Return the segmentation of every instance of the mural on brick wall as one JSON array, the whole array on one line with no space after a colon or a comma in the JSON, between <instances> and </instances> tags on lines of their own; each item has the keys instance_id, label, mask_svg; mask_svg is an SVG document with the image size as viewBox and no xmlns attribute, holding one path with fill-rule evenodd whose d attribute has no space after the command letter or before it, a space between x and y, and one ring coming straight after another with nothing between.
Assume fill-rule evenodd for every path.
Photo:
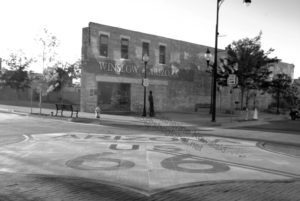
<instances>
[{"instance_id":1,"label":"mural on brick wall","mask_svg":"<svg viewBox=\"0 0 300 201\"><path fill-rule=\"evenodd\" d=\"M123 30L116 28L92 23L88 25L91 27L85 33L88 39L85 41L84 45L87 49L83 51L86 72L97 74L105 75L122 76L140 78L144 76L144 64L142 61L143 48L141 42L136 40L139 39L149 41L150 46L148 53L150 57L147 67L147 77L154 79L165 80L198 81L199 75L205 73L204 65L206 69L206 62L204 56L207 47L186 42L163 38L163 37L149 35L127 30ZM121 52L118 43L122 34L126 35L130 40L130 44L128 49L129 59L121 59ZM108 52L106 56L100 56L100 35L107 35L109 38ZM160 64L159 61L160 55L158 46L162 44L166 47L165 58L166 64Z\"/></svg>"},{"instance_id":2,"label":"mural on brick wall","mask_svg":"<svg viewBox=\"0 0 300 201\"><path fill-rule=\"evenodd\" d=\"M91 59L86 62L85 67L87 72L91 73L100 74L112 75L117 76L138 77L142 77L144 73L144 65L142 64L138 65L131 61L124 61L120 62L116 60L108 59L103 59L99 60ZM164 65L154 66L151 64L147 65L147 77L155 79L169 79L189 81L193 81L194 74L196 69L180 69L178 63L173 63L169 65Z\"/></svg>"},{"instance_id":3,"label":"mural on brick wall","mask_svg":"<svg viewBox=\"0 0 300 201\"><path fill-rule=\"evenodd\" d=\"M99 59L94 58L90 58L85 64L85 70L90 73L119 76L136 77L142 77L144 74L144 64L142 63L137 64L130 60L116 60L103 58ZM184 60L181 62L175 61L165 65L159 65L147 64L147 77L155 79L166 79L188 81L194 81L194 77L196 72L200 70L200 65L197 65L197 63L200 63L199 58L197 62L194 56L194 60Z\"/></svg>"}]
</instances>

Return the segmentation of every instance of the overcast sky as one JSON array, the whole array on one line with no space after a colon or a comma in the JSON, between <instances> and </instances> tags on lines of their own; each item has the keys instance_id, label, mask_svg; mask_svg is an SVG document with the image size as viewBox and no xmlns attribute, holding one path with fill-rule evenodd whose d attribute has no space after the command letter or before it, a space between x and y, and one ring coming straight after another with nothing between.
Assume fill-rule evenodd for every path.
<instances>
[{"instance_id":1,"label":"overcast sky","mask_svg":"<svg viewBox=\"0 0 300 201\"><path fill-rule=\"evenodd\" d=\"M214 47L214 42L216 11L216 0L99 0L9 0L1 1L0 18L0 57L6 57L10 51L21 49L29 55L36 56L42 51L35 40L45 27L60 39L59 54L62 60L72 62L81 57L81 40L82 28L88 26L88 22L93 22L166 37ZM248 7L243 4L243 0L225 0L221 6L219 30L221 36L219 40L219 48L224 48L233 41L247 37L253 38L262 30L262 46L265 51L272 47L276 51L270 56L276 56L284 62L295 64L295 78L300 77L299 47L300 43L300 27L299 23L300 15L300 0L252 0L252 4ZM35 71L41 72L42 67L35 67Z\"/></svg>"}]
</instances>

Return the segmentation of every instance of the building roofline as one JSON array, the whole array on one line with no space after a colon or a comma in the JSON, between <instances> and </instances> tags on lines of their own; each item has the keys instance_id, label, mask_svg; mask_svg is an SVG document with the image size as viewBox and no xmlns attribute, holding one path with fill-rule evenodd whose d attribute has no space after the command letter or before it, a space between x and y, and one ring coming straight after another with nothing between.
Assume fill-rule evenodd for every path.
<instances>
[{"instance_id":1,"label":"building roofline","mask_svg":"<svg viewBox=\"0 0 300 201\"><path fill-rule=\"evenodd\" d=\"M133 32L139 34L141 34L151 36L162 38L167 40L171 40L184 43L190 44L192 45L205 47L209 48L214 49L214 47L199 44L186 41L170 38L166 37L153 34L146 33L138 31L128 29L117 27L112 26L98 23L93 22L89 22L89 26L88 27L84 27L86 28L94 26L104 26L110 28L121 30ZM224 51L226 50L222 49L218 48L218 50Z\"/></svg>"}]
</instances>

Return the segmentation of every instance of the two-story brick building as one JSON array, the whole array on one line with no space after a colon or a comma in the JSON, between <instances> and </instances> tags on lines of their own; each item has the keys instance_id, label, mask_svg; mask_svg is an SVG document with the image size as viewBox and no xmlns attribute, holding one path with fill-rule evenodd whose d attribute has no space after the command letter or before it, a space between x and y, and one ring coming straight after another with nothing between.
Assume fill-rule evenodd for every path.
<instances>
[{"instance_id":1,"label":"two-story brick building","mask_svg":"<svg viewBox=\"0 0 300 201\"><path fill-rule=\"evenodd\" d=\"M180 111L193 110L195 103L210 103L211 87L211 78L210 74L206 72L207 66L204 56L208 46L204 46L167 38L129 30L93 23L89 23L89 27L83 28L82 51L82 67L81 90L81 111L94 111L95 106L100 104L103 110L112 110L141 111L143 106L143 95L144 89L142 83L145 67L141 57L145 54L149 55L149 60L147 66L147 76L149 79L149 85L147 88L147 96L150 89L153 90L155 111ZM214 48L210 48L212 52Z\"/></svg>"}]
</instances>

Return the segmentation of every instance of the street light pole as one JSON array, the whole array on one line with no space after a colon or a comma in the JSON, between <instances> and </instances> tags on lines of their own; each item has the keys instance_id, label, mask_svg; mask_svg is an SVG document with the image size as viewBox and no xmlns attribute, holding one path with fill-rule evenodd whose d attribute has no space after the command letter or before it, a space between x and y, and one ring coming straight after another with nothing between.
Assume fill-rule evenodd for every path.
<instances>
[{"instance_id":1,"label":"street light pole","mask_svg":"<svg viewBox=\"0 0 300 201\"><path fill-rule=\"evenodd\" d=\"M216 22L215 39L214 57L213 72L213 78L212 101L212 120L210 121L215 122L216 120L216 89L217 71L217 66L218 50L217 52L218 46L218 37L219 33L218 32L219 14L219 9L221 5L222 1L223 0L217 0L217 11Z\"/></svg>"},{"instance_id":2,"label":"street light pole","mask_svg":"<svg viewBox=\"0 0 300 201\"><path fill-rule=\"evenodd\" d=\"M212 55L208 47L207 50L205 54L204 55L205 58L207 63L207 71L210 72L211 77L211 81L210 90L211 88L210 97L210 105L209 114L212 114L212 105L213 107L212 103L213 97L212 99L213 89L213 70L210 70L210 67L212 66L213 68L213 65L211 65L210 64L210 60L211 62Z\"/></svg>"},{"instance_id":3,"label":"street light pole","mask_svg":"<svg viewBox=\"0 0 300 201\"><path fill-rule=\"evenodd\" d=\"M219 15L219 9L224 0L217 0L217 11L216 22L215 39L214 59L213 70L213 82L212 105L212 120L210 121L215 122L216 120L216 85L217 75L217 71L218 47L218 39L219 31L218 33ZM251 3L251 0L244 0L244 3L248 5Z\"/></svg>"},{"instance_id":4,"label":"street light pole","mask_svg":"<svg viewBox=\"0 0 300 201\"><path fill-rule=\"evenodd\" d=\"M145 81L147 77L147 71L146 73L147 64L149 60L149 58L147 54L143 55L142 59L144 62L144 77L143 81L144 91L144 101L143 112L142 116L146 117L146 88L148 83L145 82Z\"/></svg>"}]
</instances>

